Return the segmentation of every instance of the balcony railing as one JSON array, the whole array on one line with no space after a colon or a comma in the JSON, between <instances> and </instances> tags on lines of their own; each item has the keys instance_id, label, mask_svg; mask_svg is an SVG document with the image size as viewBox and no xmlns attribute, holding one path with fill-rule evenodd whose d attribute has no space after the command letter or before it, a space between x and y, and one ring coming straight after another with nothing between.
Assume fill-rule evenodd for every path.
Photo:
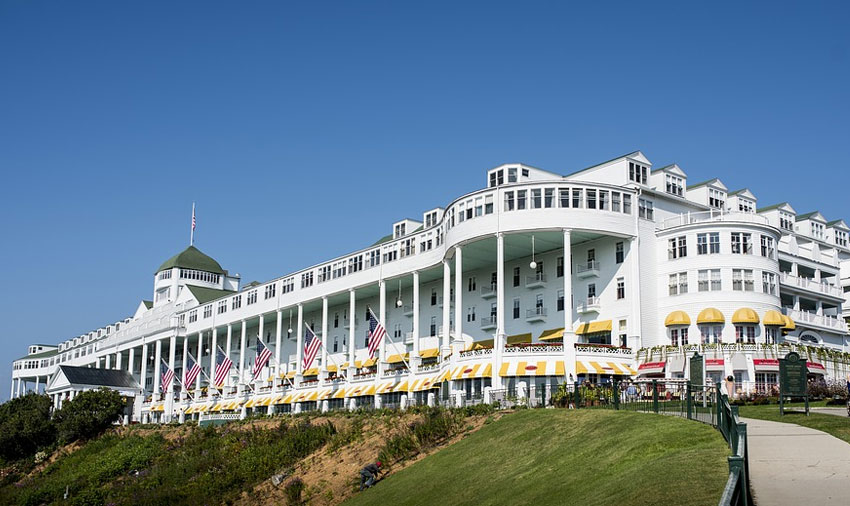
<instances>
[{"instance_id":1,"label":"balcony railing","mask_svg":"<svg viewBox=\"0 0 850 506\"><path fill-rule=\"evenodd\" d=\"M497 325L496 318L494 315L489 317L482 317L480 321L480 329L485 330L495 329Z\"/></svg>"},{"instance_id":2,"label":"balcony railing","mask_svg":"<svg viewBox=\"0 0 850 506\"><path fill-rule=\"evenodd\" d=\"M627 356L633 356L633 352L631 348L623 347L619 347L611 345L605 345L586 343L575 343L576 353L582 353L604 355Z\"/></svg>"},{"instance_id":3,"label":"balcony railing","mask_svg":"<svg viewBox=\"0 0 850 506\"><path fill-rule=\"evenodd\" d=\"M746 213L735 211L713 210L693 213L683 213L676 217L669 218L661 222L660 228L664 230L680 226L697 223L722 221L735 222L742 222L768 225L769 221L767 217L751 213Z\"/></svg>"},{"instance_id":4,"label":"balcony railing","mask_svg":"<svg viewBox=\"0 0 850 506\"><path fill-rule=\"evenodd\" d=\"M526 288L537 288L546 286L547 279L546 275L542 273L536 273L532 276L527 276L526 283Z\"/></svg>"},{"instance_id":5,"label":"balcony railing","mask_svg":"<svg viewBox=\"0 0 850 506\"><path fill-rule=\"evenodd\" d=\"M541 321L545 319L547 315L547 308L540 306L542 307L536 307L532 309L528 309L526 313L526 319L528 322L537 321Z\"/></svg>"},{"instance_id":6,"label":"balcony railing","mask_svg":"<svg viewBox=\"0 0 850 506\"><path fill-rule=\"evenodd\" d=\"M412 304L405 304L403 308L403 314L406 316L412 316L414 312L414 309Z\"/></svg>"},{"instance_id":7,"label":"balcony railing","mask_svg":"<svg viewBox=\"0 0 850 506\"><path fill-rule=\"evenodd\" d=\"M585 301L578 305L577 310L580 313L599 312L601 308L601 303L599 297L588 297Z\"/></svg>"},{"instance_id":8,"label":"balcony railing","mask_svg":"<svg viewBox=\"0 0 850 506\"><path fill-rule=\"evenodd\" d=\"M535 343L522 343L520 344L506 345L504 351L507 354L549 354L547 353L557 354L564 353L563 344Z\"/></svg>"},{"instance_id":9,"label":"balcony railing","mask_svg":"<svg viewBox=\"0 0 850 506\"><path fill-rule=\"evenodd\" d=\"M842 288L823 282L818 282L812 279L804 277L796 276L786 272L782 272L780 279L780 282L785 285L798 287L810 291L823 294L834 297L843 298L843 292Z\"/></svg>"},{"instance_id":10,"label":"balcony railing","mask_svg":"<svg viewBox=\"0 0 850 506\"><path fill-rule=\"evenodd\" d=\"M580 278L585 278L590 277L599 276L599 272L600 268L599 261L591 260L583 263L578 263L575 268L576 276Z\"/></svg>"},{"instance_id":11,"label":"balcony railing","mask_svg":"<svg viewBox=\"0 0 850 506\"><path fill-rule=\"evenodd\" d=\"M496 284L492 284L489 286L482 286L480 289L480 294L483 299L491 299L497 297Z\"/></svg>"},{"instance_id":12,"label":"balcony railing","mask_svg":"<svg viewBox=\"0 0 850 506\"><path fill-rule=\"evenodd\" d=\"M785 306L783 313L792 318L797 323L812 325L840 332L846 332L847 327L843 319L837 317L826 315L820 315L806 311L799 311Z\"/></svg>"}]
</instances>

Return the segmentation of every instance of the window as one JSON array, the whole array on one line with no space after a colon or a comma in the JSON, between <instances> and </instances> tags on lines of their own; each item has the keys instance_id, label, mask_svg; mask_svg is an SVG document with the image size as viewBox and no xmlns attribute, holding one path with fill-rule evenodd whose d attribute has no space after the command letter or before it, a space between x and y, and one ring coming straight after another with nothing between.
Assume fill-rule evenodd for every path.
<instances>
[{"instance_id":1,"label":"window","mask_svg":"<svg viewBox=\"0 0 850 506\"><path fill-rule=\"evenodd\" d=\"M755 344L755 327L749 325L745 326L739 325L735 325L736 333L736 343Z\"/></svg>"},{"instance_id":2,"label":"window","mask_svg":"<svg viewBox=\"0 0 850 506\"><path fill-rule=\"evenodd\" d=\"M776 276L774 273L766 272L762 272L763 284L763 292L772 295L776 295Z\"/></svg>"},{"instance_id":3,"label":"window","mask_svg":"<svg viewBox=\"0 0 850 506\"><path fill-rule=\"evenodd\" d=\"M765 340L767 344L776 344L779 332L777 327L765 327Z\"/></svg>"},{"instance_id":4,"label":"window","mask_svg":"<svg viewBox=\"0 0 850 506\"><path fill-rule=\"evenodd\" d=\"M467 322L472 322L476 321L476 308L473 306L468 308L467 313Z\"/></svg>"},{"instance_id":5,"label":"window","mask_svg":"<svg viewBox=\"0 0 850 506\"><path fill-rule=\"evenodd\" d=\"M231 309L234 310L241 308L242 302L242 295L238 295L233 297L232 301L232 305Z\"/></svg>"},{"instance_id":6,"label":"window","mask_svg":"<svg viewBox=\"0 0 850 506\"><path fill-rule=\"evenodd\" d=\"M731 235L732 254L752 254L752 241L750 233L732 232Z\"/></svg>"},{"instance_id":7,"label":"window","mask_svg":"<svg viewBox=\"0 0 850 506\"><path fill-rule=\"evenodd\" d=\"M570 208L570 192L568 188L559 188L559 206L562 208Z\"/></svg>"},{"instance_id":8,"label":"window","mask_svg":"<svg viewBox=\"0 0 850 506\"><path fill-rule=\"evenodd\" d=\"M303 273L301 276L301 288L305 288L309 287L313 285L314 276L312 271L307 273Z\"/></svg>"},{"instance_id":9,"label":"window","mask_svg":"<svg viewBox=\"0 0 850 506\"><path fill-rule=\"evenodd\" d=\"M847 247L848 245L848 234L847 232L835 229L834 234L835 244L840 246Z\"/></svg>"},{"instance_id":10,"label":"window","mask_svg":"<svg viewBox=\"0 0 850 506\"><path fill-rule=\"evenodd\" d=\"M780 224L780 228L789 231L794 231L794 215L785 212L779 211Z\"/></svg>"},{"instance_id":11,"label":"window","mask_svg":"<svg viewBox=\"0 0 850 506\"><path fill-rule=\"evenodd\" d=\"M615 244L615 261L618 265L624 262L624 242L620 241Z\"/></svg>"},{"instance_id":12,"label":"window","mask_svg":"<svg viewBox=\"0 0 850 506\"><path fill-rule=\"evenodd\" d=\"M681 237L672 238L668 240L668 259L672 259L681 258L687 256L686 236L679 236Z\"/></svg>"},{"instance_id":13,"label":"window","mask_svg":"<svg viewBox=\"0 0 850 506\"><path fill-rule=\"evenodd\" d=\"M208 318L212 316L213 307L212 304L207 304L209 305L204 306L203 315L204 318Z\"/></svg>"},{"instance_id":14,"label":"window","mask_svg":"<svg viewBox=\"0 0 850 506\"><path fill-rule=\"evenodd\" d=\"M647 177L648 169L647 167L633 162L629 162L629 180L641 184L647 184Z\"/></svg>"},{"instance_id":15,"label":"window","mask_svg":"<svg viewBox=\"0 0 850 506\"><path fill-rule=\"evenodd\" d=\"M611 194L612 198L611 209L614 212L620 212L621 208L621 193L612 191Z\"/></svg>"},{"instance_id":16,"label":"window","mask_svg":"<svg viewBox=\"0 0 850 506\"><path fill-rule=\"evenodd\" d=\"M762 235L761 238L761 255L768 258L773 259L775 255L774 239L768 236Z\"/></svg>"},{"instance_id":17,"label":"window","mask_svg":"<svg viewBox=\"0 0 850 506\"><path fill-rule=\"evenodd\" d=\"M436 336L437 334L437 320L436 316L431 316L430 321L429 330L430 336Z\"/></svg>"},{"instance_id":18,"label":"window","mask_svg":"<svg viewBox=\"0 0 850 506\"><path fill-rule=\"evenodd\" d=\"M698 233L697 236L697 255L703 255L708 253L708 241L706 233Z\"/></svg>"},{"instance_id":19,"label":"window","mask_svg":"<svg viewBox=\"0 0 850 506\"><path fill-rule=\"evenodd\" d=\"M572 208L582 208L582 189L572 189Z\"/></svg>"},{"instance_id":20,"label":"window","mask_svg":"<svg viewBox=\"0 0 850 506\"><path fill-rule=\"evenodd\" d=\"M625 297L625 284L624 279L625 278L621 277L617 279L617 299L624 299ZM687 288L684 290L687 291Z\"/></svg>"},{"instance_id":21,"label":"window","mask_svg":"<svg viewBox=\"0 0 850 506\"><path fill-rule=\"evenodd\" d=\"M514 300L513 298L513 319L519 319L520 317L520 300L519 298L515 298Z\"/></svg>"},{"instance_id":22,"label":"window","mask_svg":"<svg viewBox=\"0 0 850 506\"><path fill-rule=\"evenodd\" d=\"M513 287L518 287L520 284L520 267L514 267L513 272Z\"/></svg>"},{"instance_id":23,"label":"window","mask_svg":"<svg viewBox=\"0 0 850 506\"><path fill-rule=\"evenodd\" d=\"M654 210L652 201L641 198L639 200L639 217L649 220L654 220Z\"/></svg>"},{"instance_id":24,"label":"window","mask_svg":"<svg viewBox=\"0 0 850 506\"><path fill-rule=\"evenodd\" d=\"M563 311L564 309L564 291L562 290L558 290L557 295L557 311Z\"/></svg>"},{"instance_id":25,"label":"window","mask_svg":"<svg viewBox=\"0 0 850 506\"><path fill-rule=\"evenodd\" d=\"M198 313L197 309L196 309L189 311L189 323L193 323L197 321L198 319Z\"/></svg>"},{"instance_id":26,"label":"window","mask_svg":"<svg viewBox=\"0 0 850 506\"><path fill-rule=\"evenodd\" d=\"M720 236L719 232L713 232L708 234L709 238L709 254L720 254Z\"/></svg>"},{"instance_id":27,"label":"window","mask_svg":"<svg viewBox=\"0 0 850 506\"><path fill-rule=\"evenodd\" d=\"M402 325L400 324L395 324L394 326L393 337L396 339L401 338L402 334Z\"/></svg>"},{"instance_id":28,"label":"window","mask_svg":"<svg viewBox=\"0 0 850 506\"><path fill-rule=\"evenodd\" d=\"M699 326L701 335L701 344L715 344L720 342L722 338L722 325L710 325L704 324Z\"/></svg>"},{"instance_id":29,"label":"window","mask_svg":"<svg viewBox=\"0 0 850 506\"><path fill-rule=\"evenodd\" d=\"M733 286L733 290L740 291L754 291L754 286L753 271L749 269L733 269L732 272Z\"/></svg>"},{"instance_id":30,"label":"window","mask_svg":"<svg viewBox=\"0 0 850 506\"><path fill-rule=\"evenodd\" d=\"M738 198L738 211L745 213L755 213L755 207L753 202L749 200Z\"/></svg>"},{"instance_id":31,"label":"window","mask_svg":"<svg viewBox=\"0 0 850 506\"><path fill-rule=\"evenodd\" d=\"M595 283L591 283L587 285L587 298L589 299L595 297L596 297L596 287Z\"/></svg>"},{"instance_id":32,"label":"window","mask_svg":"<svg viewBox=\"0 0 850 506\"><path fill-rule=\"evenodd\" d=\"M433 306L437 305L437 291L434 287L433 289L432 287L430 301L430 305Z\"/></svg>"},{"instance_id":33,"label":"window","mask_svg":"<svg viewBox=\"0 0 850 506\"><path fill-rule=\"evenodd\" d=\"M680 272L680 273L669 274L669 281L668 285L669 291L669 295L673 296L674 295L684 294L688 292L688 285L687 272Z\"/></svg>"},{"instance_id":34,"label":"window","mask_svg":"<svg viewBox=\"0 0 850 506\"><path fill-rule=\"evenodd\" d=\"M676 346L683 346L688 344L688 327L683 327L681 328L672 328L670 331L671 345Z\"/></svg>"},{"instance_id":35,"label":"window","mask_svg":"<svg viewBox=\"0 0 850 506\"><path fill-rule=\"evenodd\" d=\"M544 191L544 208L550 208L554 207L554 192L555 192L554 188L546 188Z\"/></svg>"},{"instance_id":36,"label":"window","mask_svg":"<svg viewBox=\"0 0 850 506\"><path fill-rule=\"evenodd\" d=\"M623 194L623 213L626 214L631 214L631 195L627 194Z\"/></svg>"},{"instance_id":37,"label":"window","mask_svg":"<svg viewBox=\"0 0 850 506\"><path fill-rule=\"evenodd\" d=\"M294 278L289 278L282 281L282 294L290 293L290 292L294 291ZM256 290L254 293L254 302L256 302Z\"/></svg>"},{"instance_id":38,"label":"window","mask_svg":"<svg viewBox=\"0 0 850 506\"><path fill-rule=\"evenodd\" d=\"M564 257L557 257L556 262L556 277L560 277L559 278L564 276Z\"/></svg>"},{"instance_id":39,"label":"window","mask_svg":"<svg viewBox=\"0 0 850 506\"><path fill-rule=\"evenodd\" d=\"M270 284L265 287L264 294L264 298L267 300L276 296L276 284Z\"/></svg>"},{"instance_id":40,"label":"window","mask_svg":"<svg viewBox=\"0 0 850 506\"><path fill-rule=\"evenodd\" d=\"M526 209L526 200L527 190L518 190L517 193L517 208L518 210L522 210Z\"/></svg>"},{"instance_id":41,"label":"window","mask_svg":"<svg viewBox=\"0 0 850 506\"><path fill-rule=\"evenodd\" d=\"M477 281L475 276L472 276L468 278L468 291L471 292L475 291L477 288Z\"/></svg>"},{"instance_id":42,"label":"window","mask_svg":"<svg viewBox=\"0 0 850 506\"><path fill-rule=\"evenodd\" d=\"M380 250L376 249L369 252L369 258L368 262L370 267L375 267L379 265L381 259ZM302 285L303 288L303 282ZM302 278L303 280L303 275Z\"/></svg>"},{"instance_id":43,"label":"window","mask_svg":"<svg viewBox=\"0 0 850 506\"><path fill-rule=\"evenodd\" d=\"M665 178L666 180L666 192L670 194L675 195L682 197L683 195L684 182L683 178L670 174L666 174Z\"/></svg>"},{"instance_id":44,"label":"window","mask_svg":"<svg viewBox=\"0 0 850 506\"><path fill-rule=\"evenodd\" d=\"M586 192L586 209L596 209L596 190L588 189Z\"/></svg>"},{"instance_id":45,"label":"window","mask_svg":"<svg viewBox=\"0 0 850 506\"><path fill-rule=\"evenodd\" d=\"M815 239L824 240L824 225L816 222L811 222L811 231L812 235Z\"/></svg>"},{"instance_id":46,"label":"window","mask_svg":"<svg viewBox=\"0 0 850 506\"><path fill-rule=\"evenodd\" d=\"M725 199L726 195L725 192L711 188L709 188L709 206L714 208L723 209L725 204Z\"/></svg>"},{"instance_id":47,"label":"window","mask_svg":"<svg viewBox=\"0 0 850 506\"><path fill-rule=\"evenodd\" d=\"M249 305L253 304L257 302L257 290L252 290L247 293L246 302L246 304Z\"/></svg>"},{"instance_id":48,"label":"window","mask_svg":"<svg viewBox=\"0 0 850 506\"><path fill-rule=\"evenodd\" d=\"M226 312L227 310L227 301L219 301L217 311L218 314L222 314Z\"/></svg>"}]
</instances>

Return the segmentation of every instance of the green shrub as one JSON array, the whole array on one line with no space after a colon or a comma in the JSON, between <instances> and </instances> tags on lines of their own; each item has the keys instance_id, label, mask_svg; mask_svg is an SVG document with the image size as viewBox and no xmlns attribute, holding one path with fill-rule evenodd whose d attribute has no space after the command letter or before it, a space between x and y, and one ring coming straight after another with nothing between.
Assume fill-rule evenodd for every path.
<instances>
[{"instance_id":1,"label":"green shrub","mask_svg":"<svg viewBox=\"0 0 850 506\"><path fill-rule=\"evenodd\" d=\"M293 506L301 505L303 503L302 494L305 487L303 481L299 478L294 478L287 483L284 488L287 504Z\"/></svg>"},{"instance_id":2,"label":"green shrub","mask_svg":"<svg viewBox=\"0 0 850 506\"><path fill-rule=\"evenodd\" d=\"M32 456L40 449L51 446L56 441L56 429L50 418L51 401L48 396L31 393L9 401L0 405L0 459L7 461L12 461L27 457Z\"/></svg>"},{"instance_id":3,"label":"green shrub","mask_svg":"<svg viewBox=\"0 0 850 506\"><path fill-rule=\"evenodd\" d=\"M64 443L69 443L80 439L88 440L102 433L114 423L120 420L125 408L125 402L118 392L107 388L99 388L101 389L82 392L65 404L56 414L54 418L60 441Z\"/></svg>"}]
</instances>

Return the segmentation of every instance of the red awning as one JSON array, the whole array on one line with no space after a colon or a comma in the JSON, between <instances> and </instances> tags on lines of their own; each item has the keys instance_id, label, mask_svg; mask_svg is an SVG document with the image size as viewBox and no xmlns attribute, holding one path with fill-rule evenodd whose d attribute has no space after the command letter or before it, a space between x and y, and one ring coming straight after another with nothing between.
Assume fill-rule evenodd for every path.
<instances>
[{"instance_id":1,"label":"red awning","mask_svg":"<svg viewBox=\"0 0 850 506\"><path fill-rule=\"evenodd\" d=\"M642 375L657 374L663 373L666 363L662 361L660 362L648 362L641 364L638 368L638 376Z\"/></svg>"},{"instance_id":2,"label":"red awning","mask_svg":"<svg viewBox=\"0 0 850 506\"><path fill-rule=\"evenodd\" d=\"M754 358L753 361L754 365L754 369L757 371L778 372L779 368L779 359L762 359Z\"/></svg>"},{"instance_id":3,"label":"red awning","mask_svg":"<svg viewBox=\"0 0 850 506\"><path fill-rule=\"evenodd\" d=\"M705 358L705 364L706 370L716 371L718 370L723 371L725 362L723 358L717 359L713 359Z\"/></svg>"},{"instance_id":4,"label":"red awning","mask_svg":"<svg viewBox=\"0 0 850 506\"><path fill-rule=\"evenodd\" d=\"M807 364L808 372L818 374L825 375L825 368L822 364L814 362L809 361Z\"/></svg>"}]
</instances>

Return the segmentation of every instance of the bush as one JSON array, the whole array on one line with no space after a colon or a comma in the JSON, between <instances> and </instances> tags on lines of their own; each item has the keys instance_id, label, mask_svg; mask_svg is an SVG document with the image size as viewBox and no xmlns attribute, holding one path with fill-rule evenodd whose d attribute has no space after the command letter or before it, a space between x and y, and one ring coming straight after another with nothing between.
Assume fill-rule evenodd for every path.
<instances>
[{"instance_id":1,"label":"bush","mask_svg":"<svg viewBox=\"0 0 850 506\"><path fill-rule=\"evenodd\" d=\"M61 443L69 443L80 439L88 440L102 433L122 417L125 407L125 402L118 392L107 388L81 392L72 400L64 404L63 408L57 412L54 419Z\"/></svg>"},{"instance_id":2,"label":"bush","mask_svg":"<svg viewBox=\"0 0 850 506\"><path fill-rule=\"evenodd\" d=\"M287 484L286 484L284 489L287 501L287 505L297 506L303 504L302 494L305 487L303 481L299 478L294 478Z\"/></svg>"},{"instance_id":3,"label":"bush","mask_svg":"<svg viewBox=\"0 0 850 506\"><path fill-rule=\"evenodd\" d=\"M51 401L48 396L31 393L21 397L17 398L0 405L0 459L11 461L34 455L38 450L52 445L56 438L56 429L50 418Z\"/></svg>"}]
</instances>

